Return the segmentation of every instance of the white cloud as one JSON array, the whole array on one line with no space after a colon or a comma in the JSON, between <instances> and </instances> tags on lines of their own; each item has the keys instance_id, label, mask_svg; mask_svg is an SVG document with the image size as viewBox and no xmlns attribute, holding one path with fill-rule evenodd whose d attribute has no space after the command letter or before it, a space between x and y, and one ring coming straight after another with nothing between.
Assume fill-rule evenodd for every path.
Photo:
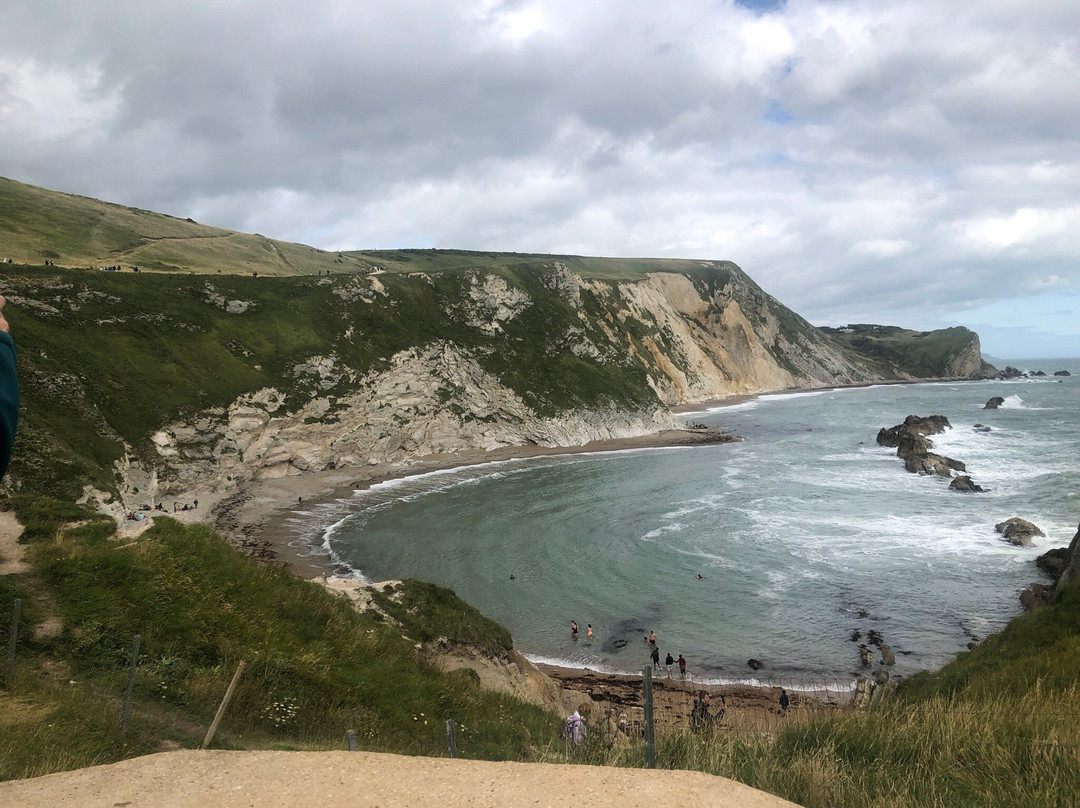
<instances>
[{"instance_id":1,"label":"white cloud","mask_svg":"<svg viewBox=\"0 0 1080 808\"><path fill-rule=\"evenodd\" d=\"M1051 247L1057 244L1057 236L1071 236L1080 232L1080 207L1071 207L1066 209L1048 210L1044 209L1022 208L1007 216L980 217L960 224L960 230L963 238L970 243L975 250L985 253L996 253L1005 249L1025 245L1041 245ZM1080 235L1067 239L1069 252L1075 254L1075 250L1080 247Z\"/></svg>"},{"instance_id":2,"label":"white cloud","mask_svg":"<svg viewBox=\"0 0 1080 808\"><path fill-rule=\"evenodd\" d=\"M893 258L909 252L915 247L911 242L901 239L874 239L860 242L853 245L849 251L852 256L863 256L881 259Z\"/></svg>"}]
</instances>

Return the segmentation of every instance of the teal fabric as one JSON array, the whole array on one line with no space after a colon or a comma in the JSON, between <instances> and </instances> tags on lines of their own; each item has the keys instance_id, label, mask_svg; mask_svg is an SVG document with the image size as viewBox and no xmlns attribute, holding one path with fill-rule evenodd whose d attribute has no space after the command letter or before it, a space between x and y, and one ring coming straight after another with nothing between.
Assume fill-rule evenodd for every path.
<instances>
[{"instance_id":1,"label":"teal fabric","mask_svg":"<svg viewBox=\"0 0 1080 808\"><path fill-rule=\"evenodd\" d=\"M0 478L5 474L11 457L18 417L19 401L19 394L16 376L16 351L14 342L8 333L0 331Z\"/></svg>"}]
</instances>

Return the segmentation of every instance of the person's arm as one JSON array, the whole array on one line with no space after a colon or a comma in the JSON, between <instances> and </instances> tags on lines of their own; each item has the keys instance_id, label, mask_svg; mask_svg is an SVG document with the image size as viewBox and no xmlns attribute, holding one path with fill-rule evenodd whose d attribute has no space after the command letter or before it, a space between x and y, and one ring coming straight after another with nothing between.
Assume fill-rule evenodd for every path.
<instances>
[{"instance_id":1,"label":"person's arm","mask_svg":"<svg viewBox=\"0 0 1080 808\"><path fill-rule=\"evenodd\" d=\"M1 311L6 301L0 295L0 479L5 474L10 460L18 418L19 394L16 373L16 351L14 343L8 331L8 324Z\"/></svg>"}]
</instances>

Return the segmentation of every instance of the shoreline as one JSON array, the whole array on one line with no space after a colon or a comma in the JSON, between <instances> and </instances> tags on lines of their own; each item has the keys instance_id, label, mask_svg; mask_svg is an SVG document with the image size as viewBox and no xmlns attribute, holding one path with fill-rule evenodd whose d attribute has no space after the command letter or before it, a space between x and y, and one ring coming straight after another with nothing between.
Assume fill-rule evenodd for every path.
<instances>
[{"instance_id":1,"label":"shoreline","mask_svg":"<svg viewBox=\"0 0 1080 808\"><path fill-rule=\"evenodd\" d=\"M173 515L183 521L204 521L253 558L268 563L279 563L301 578L325 584L345 571L327 554L316 551L292 529L290 522L310 515L309 508L339 500L382 483L433 473L511 460L639 450L718 445L740 440L726 433L685 428L626 438L610 439L572 447L508 446L493 450L472 450L446 455L421 456L410 461L335 469L275 479L250 481L228 495L204 493L210 508ZM953 383L962 379L936 379L868 382L742 394L672 407L671 412L678 417L713 412L771 395L809 394L888 385ZM641 688L641 673L604 672L545 663L532 663L561 684L566 680L572 689L589 689L597 682L620 683L620 688ZM691 684L689 679L686 686L718 693L744 689L756 693L779 693L779 686L763 683ZM783 683L817 703L816 692L844 693L850 702L856 679L852 677L847 689L822 687L817 681ZM194 517L209 512L209 520Z\"/></svg>"},{"instance_id":2,"label":"shoreline","mask_svg":"<svg viewBox=\"0 0 1080 808\"><path fill-rule=\"evenodd\" d=\"M792 388L754 393L736 394L717 399L707 399L702 401L673 406L669 409L675 416L705 415L725 408L755 401L765 396L816 394L840 390L862 389L889 386L948 384L964 382L998 381L994 379L983 379L963 377L955 378L910 379L857 382L807 388Z\"/></svg>"},{"instance_id":3,"label":"shoreline","mask_svg":"<svg viewBox=\"0 0 1080 808\"><path fill-rule=\"evenodd\" d=\"M289 522L308 513L310 507L335 501L382 483L427 474L513 460L667 448L718 446L737 441L739 437L713 430L675 429L639 436L598 441L571 447L512 446L488 451L474 450L452 454L419 457L410 462L343 468L271 480L251 481L227 497L219 496L211 508L209 524L258 560L281 563L299 577L310 580L330 577L339 570L329 556L304 552L309 548L294 546L297 536L290 530ZM198 511L188 511L174 515L184 521L196 521L187 515Z\"/></svg>"},{"instance_id":4,"label":"shoreline","mask_svg":"<svg viewBox=\"0 0 1080 808\"><path fill-rule=\"evenodd\" d=\"M774 730L783 722L822 713L851 709L857 697L854 689L850 691L823 687L801 689L793 685L705 684L680 677L678 672L656 671L652 680L655 719L658 730L688 726L694 703L700 693L708 693L712 699L711 710L716 728L757 733ZM566 667L544 663L532 663L565 691L587 696L610 714L622 713L632 720L641 720L644 714L643 679L641 674L612 673ZM789 711L782 710L779 704L780 694L785 688L789 697Z\"/></svg>"}]
</instances>

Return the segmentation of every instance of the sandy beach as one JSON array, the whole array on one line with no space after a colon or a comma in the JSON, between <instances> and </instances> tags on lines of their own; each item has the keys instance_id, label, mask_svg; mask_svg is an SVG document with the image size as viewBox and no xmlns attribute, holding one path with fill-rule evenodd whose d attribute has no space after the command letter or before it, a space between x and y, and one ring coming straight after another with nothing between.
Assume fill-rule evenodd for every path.
<instances>
[{"instance_id":1,"label":"sandy beach","mask_svg":"<svg viewBox=\"0 0 1080 808\"><path fill-rule=\"evenodd\" d=\"M289 546L295 537L289 528L288 521L312 505L341 498L385 481L437 471L514 459L668 447L720 445L734 441L736 437L715 431L695 430L669 430L651 435L594 442L574 447L515 446L489 451L473 451L421 457L407 464L382 464L331 470L272 480L250 482L229 496L192 493L179 501L200 500L200 510L169 514L183 521L205 521L255 558L265 561L283 563L299 576L309 580L333 574L335 570L329 559L320 556L310 557L301 549Z\"/></svg>"}]
</instances>

